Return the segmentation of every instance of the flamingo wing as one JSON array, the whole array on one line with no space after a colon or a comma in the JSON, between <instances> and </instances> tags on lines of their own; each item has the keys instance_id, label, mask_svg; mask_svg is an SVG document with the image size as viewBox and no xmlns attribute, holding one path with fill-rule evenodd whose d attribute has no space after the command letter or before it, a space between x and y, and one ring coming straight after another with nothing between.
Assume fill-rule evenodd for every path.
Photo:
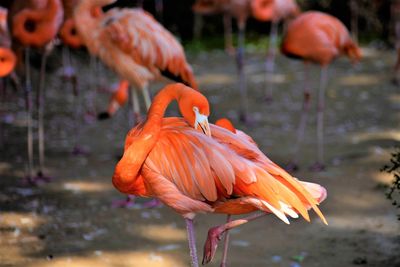
<instances>
[{"instance_id":1,"label":"flamingo wing","mask_svg":"<svg viewBox=\"0 0 400 267\"><path fill-rule=\"evenodd\" d=\"M317 206L318 202L302 184L284 171L266 157L249 138L240 139L237 135L223 128L211 125L212 139L188 126L182 119L172 118L165 118L163 122L162 130L157 143L149 154L144 164L144 169L151 170L150 180L154 181L154 176L163 177L163 183L154 187L154 183L148 186L148 190L172 207L171 200L163 196L159 188L167 184L167 188L174 188L176 194L172 194L176 200L179 195L203 203L215 204L241 198L243 204L247 205L246 210L249 204L265 211L272 212L284 221L288 223L285 214L295 217L295 213L300 213L305 219L309 220L307 209L312 208L324 219ZM145 185L149 181L146 172L142 173Z\"/></svg>"},{"instance_id":2,"label":"flamingo wing","mask_svg":"<svg viewBox=\"0 0 400 267\"><path fill-rule=\"evenodd\" d=\"M136 81L139 85L144 86L144 80L157 78L158 76L163 75L193 87L197 87L193 75L191 68L187 62L185 56L182 46L178 42L173 35L160 24L149 14L141 9L114 9L107 12L102 22L102 30L99 37L103 40L107 40L109 47L99 52L107 58L106 52L113 56L107 60L115 60L120 64L125 65L123 61L127 61L126 56L128 55L131 62L139 70L137 76ZM122 73L127 72L124 69ZM124 77L131 77L127 75Z\"/></svg>"}]
</instances>

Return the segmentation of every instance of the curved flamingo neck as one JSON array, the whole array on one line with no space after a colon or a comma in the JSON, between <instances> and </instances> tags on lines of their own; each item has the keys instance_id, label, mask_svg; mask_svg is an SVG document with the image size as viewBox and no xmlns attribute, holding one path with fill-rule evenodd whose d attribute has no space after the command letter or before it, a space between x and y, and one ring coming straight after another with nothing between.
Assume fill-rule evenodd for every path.
<instances>
[{"instance_id":1,"label":"curved flamingo neck","mask_svg":"<svg viewBox=\"0 0 400 267\"><path fill-rule=\"evenodd\" d=\"M173 84L167 86L156 95L149 110L147 119L142 129L138 135L133 137L128 134L124 154L122 158L117 165L113 177L113 184L118 190L124 193L130 193L135 192L137 186L136 182L143 164L158 140L162 125L162 120L169 104L174 100L179 101L182 95L189 90L182 84Z\"/></svg>"},{"instance_id":2,"label":"curved flamingo neck","mask_svg":"<svg viewBox=\"0 0 400 267\"><path fill-rule=\"evenodd\" d=\"M148 116L146 122L144 126L143 131L150 129L157 125L161 127L163 117L164 117L166 109L173 100L179 101L180 98L184 93L187 89L183 84L172 84L168 85L155 96L152 102L152 104L148 112Z\"/></svg>"}]
</instances>

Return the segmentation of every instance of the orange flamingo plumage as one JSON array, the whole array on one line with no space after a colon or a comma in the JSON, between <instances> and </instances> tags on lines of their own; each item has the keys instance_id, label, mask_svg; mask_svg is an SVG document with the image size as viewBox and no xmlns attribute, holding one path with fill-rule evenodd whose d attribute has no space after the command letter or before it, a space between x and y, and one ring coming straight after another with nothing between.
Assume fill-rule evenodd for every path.
<instances>
[{"instance_id":1,"label":"orange flamingo plumage","mask_svg":"<svg viewBox=\"0 0 400 267\"><path fill-rule=\"evenodd\" d=\"M22 48L25 47L26 87L26 92L28 120L28 178L32 183L35 180L32 175L33 163L33 147L31 117L31 87L29 61L29 51L30 47L38 48L44 50L41 61L40 77L37 96L38 110L38 122L39 126L38 133L39 167L37 179L46 179L43 173L44 169L44 128L43 124L44 106L44 92L45 70L47 56L52 48L52 41L57 34L63 18L63 9L60 0L30 0L26 1L16 0L11 3L9 18L13 40L13 47L17 52L18 58L18 62L21 66L22 60Z\"/></svg>"},{"instance_id":2,"label":"orange flamingo plumage","mask_svg":"<svg viewBox=\"0 0 400 267\"><path fill-rule=\"evenodd\" d=\"M182 84L168 85L156 95L147 115L147 120L131 130L126 138L123 156L116 166L112 180L115 187L123 193L147 197L156 197L186 219L192 262L192 266L198 266L193 229L193 219L197 213L212 213L243 214L258 210L268 213L273 213L286 223L290 223L286 216L298 217L297 212L309 221L309 216L307 210L311 208L326 222L317 205L326 197L326 190L317 184L303 183L294 178L266 157L258 148L252 139L242 132L238 135L224 128L208 123L207 119L210 113L208 101L202 94ZM247 218L230 222L209 232L203 263L212 260L220 235L232 228L261 216L257 214ZM172 100L177 100L183 118L164 118L165 111ZM247 137L242 139L241 134Z\"/></svg>"},{"instance_id":3,"label":"orange flamingo plumage","mask_svg":"<svg viewBox=\"0 0 400 267\"><path fill-rule=\"evenodd\" d=\"M323 114L326 82L327 80L327 70L330 63L335 59L341 55L346 55L351 61L355 62L359 61L361 57L361 50L351 38L349 32L343 23L335 17L321 12L310 11L302 14L292 21L289 25L281 46L281 52L289 57L301 59L306 62L312 62L321 65L321 77L318 97L317 124L318 152L318 159L313 169L320 170L324 168L323 149ZM304 90L304 96L303 109L298 132L297 144L294 148L294 155L297 155L300 144L304 137L304 131L310 106L310 91L306 84ZM291 164L291 168L297 168L297 161L295 157Z\"/></svg>"},{"instance_id":4,"label":"orange flamingo plumage","mask_svg":"<svg viewBox=\"0 0 400 267\"><path fill-rule=\"evenodd\" d=\"M127 80L139 90L143 93L146 107L149 108L151 102L148 90L148 86L150 82L163 76L185 83L196 89L197 85L191 68L187 61L182 47L172 34L168 31L149 14L141 9L115 8L108 11L100 16L96 17L91 15L94 10L115 2L115 0L82 0L75 10L75 19L78 31L90 53L99 57L107 65L116 71L122 78ZM132 90L133 102L136 116L139 114L139 104L137 99L136 90Z\"/></svg>"}]
</instances>

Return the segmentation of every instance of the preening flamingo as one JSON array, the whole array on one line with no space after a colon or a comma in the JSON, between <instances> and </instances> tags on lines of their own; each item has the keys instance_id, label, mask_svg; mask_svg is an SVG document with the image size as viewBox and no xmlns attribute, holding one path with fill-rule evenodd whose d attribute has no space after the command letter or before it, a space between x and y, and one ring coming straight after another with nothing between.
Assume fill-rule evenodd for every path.
<instances>
[{"instance_id":1,"label":"preening flamingo","mask_svg":"<svg viewBox=\"0 0 400 267\"><path fill-rule=\"evenodd\" d=\"M150 82L163 76L185 83L195 88L198 88L191 68L187 61L182 47L172 34L168 31L149 14L141 9L115 8L108 11L100 16L92 16L92 11L115 2L115 0L82 0L77 7L74 15L78 31L90 53L99 57L107 65L113 69L124 79L128 80L130 84L134 86L143 93L146 107L149 108L151 102L148 90L148 86ZM132 102L134 106L135 115L139 116L140 111L136 90L132 90Z\"/></svg>"},{"instance_id":2,"label":"preening flamingo","mask_svg":"<svg viewBox=\"0 0 400 267\"><path fill-rule=\"evenodd\" d=\"M303 13L289 24L286 34L284 37L281 48L282 53L290 57L304 60L306 68L309 61L321 65L321 76L318 96L317 123L318 154L317 161L313 168L320 171L324 167L323 132L323 112L325 104L325 90L327 79L329 64L335 59L341 55L346 55L351 61L356 62L360 60L361 56L360 48L353 42L347 29L341 21L330 15L320 12L311 11ZM303 110L298 131L297 143L294 147L294 158L291 164L290 168L297 168L297 156L300 145L304 137L304 132L310 106L310 91L306 81L304 89L304 95ZM307 68L306 70L306 79L307 77Z\"/></svg>"},{"instance_id":3,"label":"preening flamingo","mask_svg":"<svg viewBox=\"0 0 400 267\"><path fill-rule=\"evenodd\" d=\"M31 115L32 111L31 106L31 87L29 61L29 51L30 47L43 49L42 59L40 73L40 78L37 95L38 117L38 137L39 163L38 178L45 178L44 173L44 162L45 158L44 153L44 119L43 121L44 109L45 69L47 56L52 47L52 41L56 35L62 22L63 14L63 9L60 0L30 0L26 1L18 0L14 0L10 8L11 31L13 38L13 48L18 51L19 59L21 59L21 48L25 46L26 88L26 92L28 120L28 179L33 179L32 171L33 169L33 149L32 128Z\"/></svg>"},{"instance_id":4,"label":"preening flamingo","mask_svg":"<svg viewBox=\"0 0 400 267\"><path fill-rule=\"evenodd\" d=\"M115 187L122 193L148 197L155 197L184 217L187 227L192 266L198 266L197 255L194 236L193 221L196 213L210 213L243 214L258 210L263 212L210 230L203 261L205 263L211 260L215 252L220 235L227 230L271 212L289 225L286 215L297 218L300 213L309 222L308 209L312 208L326 224L325 218L316 205L326 197L326 190L317 184L303 183L294 178L266 157L245 133L235 134L224 128L208 123L210 111L207 99L200 93L182 84L171 84L162 89L154 98L145 122L139 124L129 132L126 138L123 156L116 166L112 181ZM164 118L165 111L172 100L177 100L183 118Z\"/></svg>"}]
</instances>

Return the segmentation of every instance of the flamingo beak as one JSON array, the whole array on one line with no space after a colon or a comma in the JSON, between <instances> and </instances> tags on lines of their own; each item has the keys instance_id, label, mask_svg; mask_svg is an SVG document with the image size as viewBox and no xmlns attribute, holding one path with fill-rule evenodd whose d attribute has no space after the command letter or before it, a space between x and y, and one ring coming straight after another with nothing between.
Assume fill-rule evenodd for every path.
<instances>
[{"instance_id":1,"label":"flamingo beak","mask_svg":"<svg viewBox=\"0 0 400 267\"><path fill-rule=\"evenodd\" d=\"M195 121L194 128L197 130L199 127L201 131L208 136L211 137L211 132L208 120L208 116L204 115L197 111L195 111Z\"/></svg>"}]
</instances>

